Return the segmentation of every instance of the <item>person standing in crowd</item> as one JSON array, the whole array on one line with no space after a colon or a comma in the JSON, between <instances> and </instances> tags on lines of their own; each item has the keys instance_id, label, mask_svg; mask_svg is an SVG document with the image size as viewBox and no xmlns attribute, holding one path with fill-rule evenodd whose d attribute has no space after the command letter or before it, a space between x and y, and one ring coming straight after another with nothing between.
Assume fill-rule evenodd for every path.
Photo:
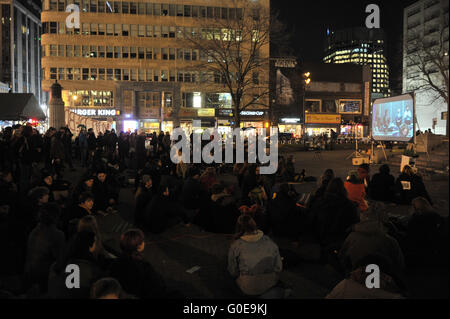
<instances>
[{"instance_id":1,"label":"person standing in crowd","mask_svg":"<svg viewBox=\"0 0 450 319\"><path fill-rule=\"evenodd\" d=\"M65 128L61 128L62 136L62 140L64 147L64 158L70 169L73 171L74 169L72 161L72 139L73 135L69 128L67 127L63 127Z\"/></svg>"},{"instance_id":2,"label":"person standing in crowd","mask_svg":"<svg viewBox=\"0 0 450 319\"><path fill-rule=\"evenodd\" d=\"M125 133L121 132L118 139L118 148L120 165L123 167L127 166L126 160L128 157L129 152L130 148L130 144L128 136Z\"/></svg>"},{"instance_id":3,"label":"person standing in crowd","mask_svg":"<svg viewBox=\"0 0 450 319\"><path fill-rule=\"evenodd\" d=\"M152 199L155 195L155 189L153 185L152 179L150 175L143 175L141 181L140 185L137 190L135 196L135 200L136 206L135 204L134 221L136 226L142 227L144 224L144 219L146 206L150 203Z\"/></svg>"},{"instance_id":4,"label":"person standing in crowd","mask_svg":"<svg viewBox=\"0 0 450 319\"><path fill-rule=\"evenodd\" d=\"M166 294L166 288L163 281L148 262L144 260L143 254L145 247L145 238L143 232L138 229L131 229L122 234L120 241L121 256L113 262L110 268L110 276L117 279L124 290L131 294L140 298L151 299L157 299L164 298Z\"/></svg>"},{"instance_id":5,"label":"person standing in crowd","mask_svg":"<svg viewBox=\"0 0 450 319\"><path fill-rule=\"evenodd\" d=\"M97 140L94 132L92 128L89 128L88 131L87 142L88 140L88 161L89 165L93 163L94 156L97 146Z\"/></svg>"},{"instance_id":6,"label":"person standing in crowd","mask_svg":"<svg viewBox=\"0 0 450 319\"><path fill-rule=\"evenodd\" d=\"M88 166L88 150L89 148L88 137L84 128L83 127L80 131L78 138L78 146L80 151L81 161L81 165L83 168Z\"/></svg>"}]
</instances>

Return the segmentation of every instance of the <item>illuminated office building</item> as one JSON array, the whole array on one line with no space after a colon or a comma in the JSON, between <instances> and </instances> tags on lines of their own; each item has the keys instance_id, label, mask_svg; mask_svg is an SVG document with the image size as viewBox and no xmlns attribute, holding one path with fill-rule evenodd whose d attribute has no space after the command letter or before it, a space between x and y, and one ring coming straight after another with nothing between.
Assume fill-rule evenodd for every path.
<instances>
[{"instance_id":1,"label":"illuminated office building","mask_svg":"<svg viewBox=\"0 0 450 319\"><path fill-rule=\"evenodd\" d=\"M170 130L179 125L191 131L193 119L202 119L202 127L230 126L231 97L221 77L213 75L209 84L200 83L201 73L197 65L207 62L208 57L198 50L187 46L183 38L185 34L199 34L208 21L235 19L241 15L243 10L234 1L204 0L145 0L123 1L88 0L44 0L42 13L43 33L42 39L43 53L42 64L44 75L42 86L45 91L57 80L63 88L63 96L66 106L83 115L115 121L118 129L140 129L146 131ZM65 7L73 3L80 7L80 28L67 28ZM250 110L241 119L263 123L268 111ZM265 6L269 6L269 0L259 0Z\"/></svg>"},{"instance_id":2,"label":"illuminated office building","mask_svg":"<svg viewBox=\"0 0 450 319\"><path fill-rule=\"evenodd\" d=\"M5 91L5 86L11 89L11 93L33 93L38 102L42 102L41 89L41 50L40 37L41 33L40 12L40 1L14 0L0 0L0 83L5 83L1 87L0 91Z\"/></svg>"},{"instance_id":3,"label":"illuminated office building","mask_svg":"<svg viewBox=\"0 0 450 319\"><path fill-rule=\"evenodd\" d=\"M326 63L334 63L338 64L345 63L351 63L361 65L369 65L372 73L371 89L372 93L372 98L386 97L390 96L389 79L389 69L386 56L386 41L384 31L380 29L353 28L334 31L328 30L325 46L325 58L322 60Z\"/></svg>"}]
</instances>

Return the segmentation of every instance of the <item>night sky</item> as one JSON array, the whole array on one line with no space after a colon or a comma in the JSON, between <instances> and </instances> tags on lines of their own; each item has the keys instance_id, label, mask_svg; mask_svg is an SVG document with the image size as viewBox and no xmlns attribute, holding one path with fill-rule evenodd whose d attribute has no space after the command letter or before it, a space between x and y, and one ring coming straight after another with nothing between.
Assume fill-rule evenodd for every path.
<instances>
[{"instance_id":1,"label":"night sky","mask_svg":"<svg viewBox=\"0 0 450 319\"><path fill-rule=\"evenodd\" d=\"M388 43L388 51L387 56L391 74L391 89L401 90L402 62L401 54L402 50L403 16L403 9L417 1L413 0L379 0L375 1L349 0L334 1L329 0L296 1L288 0L271 0L271 7L280 11L279 19L285 23L292 36L291 44L297 56L303 61L321 61L324 56L324 43L327 28L334 30L349 27L365 26L365 20L368 15L365 11L366 6L373 3L380 6L381 26L385 31Z\"/></svg>"}]
</instances>

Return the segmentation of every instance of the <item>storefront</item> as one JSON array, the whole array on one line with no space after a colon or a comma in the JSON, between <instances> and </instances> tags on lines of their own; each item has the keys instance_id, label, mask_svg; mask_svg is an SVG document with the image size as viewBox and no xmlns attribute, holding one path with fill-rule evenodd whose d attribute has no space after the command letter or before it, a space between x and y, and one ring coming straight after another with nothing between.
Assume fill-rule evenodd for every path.
<instances>
[{"instance_id":1,"label":"storefront","mask_svg":"<svg viewBox=\"0 0 450 319\"><path fill-rule=\"evenodd\" d=\"M139 131L147 133L147 134L155 132L158 134L159 134L161 124L159 119L147 119L143 120L139 120Z\"/></svg>"},{"instance_id":2,"label":"storefront","mask_svg":"<svg viewBox=\"0 0 450 319\"><path fill-rule=\"evenodd\" d=\"M305 129L308 136L316 136L326 134L330 137L332 132L338 133L339 131L341 120L341 115L337 114L321 114L307 113L305 116L305 123L306 121Z\"/></svg>"},{"instance_id":3,"label":"storefront","mask_svg":"<svg viewBox=\"0 0 450 319\"><path fill-rule=\"evenodd\" d=\"M268 118L268 114L267 110L243 110L245 111L241 111L240 116L241 120L240 127L243 128L247 128L251 127L256 128L264 128L269 126Z\"/></svg>"},{"instance_id":4,"label":"storefront","mask_svg":"<svg viewBox=\"0 0 450 319\"><path fill-rule=\"evenodd\" d=\"M363 138L364 136L364 126L361 124L357 124L353 125L341 125L340 134L341 134L347 137L356 138Z\"/></svg>"},{"instance_id":5,"label":"storefront","mask_svg":"<svg viewBox=\"0 0 450 319\"><path fill-rule=\"evenodd\" d=\"M279 120L278 128L280 133L292 133L296 139L302 136L302 126L300 123L300 118L283 118Z\"/></svg>"}]
</instances>

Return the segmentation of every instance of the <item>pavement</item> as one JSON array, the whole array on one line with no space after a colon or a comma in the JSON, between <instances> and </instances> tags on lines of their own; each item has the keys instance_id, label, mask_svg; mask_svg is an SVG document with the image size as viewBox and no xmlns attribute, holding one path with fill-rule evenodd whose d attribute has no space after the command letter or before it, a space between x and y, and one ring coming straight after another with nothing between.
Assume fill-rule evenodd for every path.
<instances>
[{"instance_id":1,"label":"pavement","mask_svg":"<svg viewBox=\"0 0 450 319\"><path fill-rule=\"evenodd\" d=\"M233 239L231 235L215 234L203 231L195 225L188 227L181 224L171 227L160 235L146 234L145 258L162 277L170 290L176 291L189 298L221 299L240 298L233 281L226 270L228 249ZM329 265L318 262L319 246L308 243L301 243L297 246L287 240L273 238L280 248L285 267L280 279L294 287L289 299L311 299L324 298L343 277ZM354 169L350 159L345 159L353 152L349 150L337 150L335 151L323 151L320 158L313 152L301 152L289 153L294 155L297 171L305 167L307 176L319 177L326 168L333 168L337 177L345 178L349 170ZM133 188L129 187L121 190L119 199L118 212L98 219L99 225L105 245L118 251L120 234L133 227L132 218L134 203ZM439 268L405 274L409 280L412 298L448 298L448 268ZM424 181L435 203L437 211L444 216L448 216L448 180ZM407 215L410 207L388 206L389 213L393 215ZM299 192L312 192L315 188L317 183L304 183L295 186ZM380 165L372 165L371 174L377 171ZM390 167L394 176L398 175L397 169ZM192 273L187 271L196 266L200 268ZM70 172L69 175L79 175L80 171ZM229 183L234 177L224 176Z\"/></svg>"}]
</instances>

